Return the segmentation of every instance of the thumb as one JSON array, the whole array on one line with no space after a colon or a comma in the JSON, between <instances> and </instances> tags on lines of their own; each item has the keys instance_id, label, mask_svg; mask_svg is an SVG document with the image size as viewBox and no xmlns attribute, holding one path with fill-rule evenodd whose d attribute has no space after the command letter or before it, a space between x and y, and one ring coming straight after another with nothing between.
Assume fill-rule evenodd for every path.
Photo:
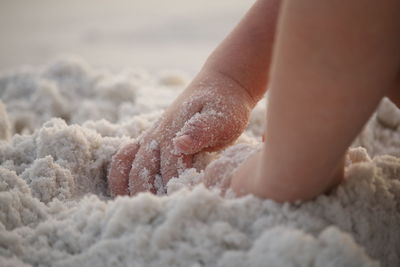
<instances>
[{"instance_id":1,"label":"thumb","mask_svg":"<svg viewBox=\"0 0 400 267\"><path fill-rule=\"evenodd\" d=\"M238 130L237 123L235 122L239 119L222 112L213 110L207 110L197 113L188 120L177 135L173 140L176 152L186 154L194 154L203 150L204 149L215 150L224 146L225 146L235 140L240 134L243 129Z\"/></svg>"}]
</instances>

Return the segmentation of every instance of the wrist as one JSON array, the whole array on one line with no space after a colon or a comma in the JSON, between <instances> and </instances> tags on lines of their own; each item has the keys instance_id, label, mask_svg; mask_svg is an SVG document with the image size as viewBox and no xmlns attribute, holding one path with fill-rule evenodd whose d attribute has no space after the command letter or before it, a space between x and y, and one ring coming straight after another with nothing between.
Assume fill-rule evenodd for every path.
<instances>
[{"instance_id":1,"label":"wrist","mask_svg":"<svg viewBox=\"0 0 400 267\"><path fill-rule=\"evenodd\" d=\"M230 72L213 64L208 64L206 63L203 67L199 74L197 75L195 81L198 77L200 81L208 80L220 81L222 87L228 89L226 93L230 93L234 92L238 94L238 95L242 101L248 104L252 109L264 95L265 89L255 90L248 85L236 76ZM254 93L257 91L259 93Z\"/></svg>"}]
</instances>

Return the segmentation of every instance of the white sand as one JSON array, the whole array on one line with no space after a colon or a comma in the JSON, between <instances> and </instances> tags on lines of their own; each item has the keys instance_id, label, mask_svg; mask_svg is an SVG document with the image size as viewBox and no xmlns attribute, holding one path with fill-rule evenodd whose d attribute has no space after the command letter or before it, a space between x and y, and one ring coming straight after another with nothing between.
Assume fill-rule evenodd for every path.
<instances>
[{"instance_id":1,"label":"white sand","mask_svg":"<svg viewBox=\"0 0 400 267\"><path fill-rule=\"evenodd\" d=\"M235 199L225 199L199 185L204 165L218 155L200 155L195 169L187 169L180 177L169 182L167 196L155 196L147 193L131 198L109 199L107 190L106 176L111 157L121 145L136 137L153 123L188 81L183 74L170 72L151 75L142 70L128 70L118 73L96 70L79 60L62 60L40 68L23 69L3 75L0 80L0 139L0 199L0 266L276 266L400 266L400 111L386 99L355 143L368 149L357 148L350 151L347 161L346 175L348 180L329 195L321 196L314 201L289 205L250 197ZM221 155L229 165L231 150L250 151L255 150L260 138L265 107L262 102L255 109L248 129L237 145ZM64 119L50 119L57 116Z\"/></svg>"}]
</instances>

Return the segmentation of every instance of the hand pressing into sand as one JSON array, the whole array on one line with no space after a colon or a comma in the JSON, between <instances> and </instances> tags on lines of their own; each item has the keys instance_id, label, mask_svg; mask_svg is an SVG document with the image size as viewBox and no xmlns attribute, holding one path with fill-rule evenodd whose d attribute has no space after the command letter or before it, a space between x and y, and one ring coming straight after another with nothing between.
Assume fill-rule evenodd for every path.
<instances>
[{"instance_id":1,"label":"hand pressing into sand","mask_svg":"<svg viewBox=\"0 0 400 267\"><path fill-rule=\"evenodd\" d=\"M243 87L222 73L209 71L202 71L183 93L173 103L154 126L142 135L137 142L125 146L113 157L108 179L110 191L113 196L120 195L133 195L139 192L148 191L155 193L164 191L164 187L171 178L177 176L182 170L191 166L193 154L203 151L215 151L232 144L243 131L247 125L249 115L256 102Z\"/></svg>"},{"instance_id":2,"label":"hand pressing into sand","mask_svg":"<svg viewBox=\"0 0 400 267\"><path fill-rule=\"evenodd\" d=\"M264 94L266 85L270 87L265 130L268 134L262 150L246 160L233 172L229 186L239 195L250 194L279 201L310 200L332 188L343 178L343 156L351 143L375 110L382 97L390 91L398 90L399 64L398 48L400 44L399 25L400 19L396 12L400 7L400 1L388 1L332 1L284 1L281 8L279 0L258 0L234 30L213 53L207 61L204 69L213 71L202 72L189 88L171 106L158 124L141 138L139 143L129 147L130 154L118 153L111 168L110 183L112 194L132 194L145 190L155 190L154 181L160 181L162 176L164 184L182 168L190 166L192 154L205 149L218 149L232 142L245 127L250 110L256 101ZM275 25L279 14L278 32L275 36ZM273 59L271 63L272 44L274 44Z\"/></svg>"},{"instance_id":3,"label":"hand pressing into sand","mask_svg":"<svg viewBox=\"0 0 400 267\"><path fill-rule=\"evenodd\" d=\"M280 0L269 0L267 1L258 1L235 28L214 51L209 57L202 69L186 90L182 93L166 111L159 122L139 138L138 142L125 146L113 157L108 179L111 195L133 195L141 191L161 192L170 178L177 176L180 171L191 165L193 155L201 151L212 151L220 149L232 143L242 132L247 124L250 111L265 93L272 49L277 14Z\"/></svg>"}]
</instances>

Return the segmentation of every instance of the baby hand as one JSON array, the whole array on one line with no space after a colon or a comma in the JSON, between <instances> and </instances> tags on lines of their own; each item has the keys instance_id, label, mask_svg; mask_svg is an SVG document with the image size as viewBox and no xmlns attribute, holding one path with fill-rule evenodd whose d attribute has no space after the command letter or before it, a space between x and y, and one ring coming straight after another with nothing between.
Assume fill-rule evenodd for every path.
<instances>
[{"instance_id":1,"label":"baby hand","mask_svg":"<svg viewBox=\"0 0 400 267\"><path fill-rule=\"evenodd\" d=\"M163 192L166 184L172 177L176 177L180 171L191 166L193 155L201 151L216 151L233 143L246 127L251 110L254 106L255 102L244 88L227 77L219 73L202 72L174 102L165 112L159 121L149 130L142 135L136 143L130 144L119 150L113 158L108 178L109 186L112 195L133 195L141 191Z\"/></svg>"}]
</instances>

